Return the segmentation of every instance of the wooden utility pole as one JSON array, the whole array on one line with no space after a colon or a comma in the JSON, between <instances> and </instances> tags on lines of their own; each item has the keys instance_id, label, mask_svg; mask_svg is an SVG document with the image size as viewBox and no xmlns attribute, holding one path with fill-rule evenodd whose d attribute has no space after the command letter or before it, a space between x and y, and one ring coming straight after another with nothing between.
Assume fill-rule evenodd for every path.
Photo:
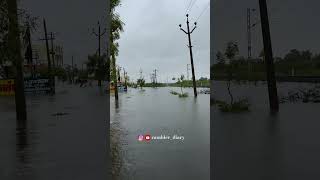
<instances>
[{"instance_id":1,"label":"wooden utility pole","mask_svg":"<svg viewBox=\"0 0 320 180\"><path fill-rule=\"evenodd\" d=\"M74 82L74 56L72 56L72 85Z\"/></svg>"},{"instance_id":2,"label":"wooden utility pole","mask_svg":"<svg viewBox=\"0 0 320 180\"><path fill-rule=\"evenodd\" d=\"M24 91L24 81L22 65L23 61L22 60L21 52L20 35L18 22L17 9L17 1L15 0L7 0L8 11L9 17L9 24L8 45L10 53L10 54L14 63L16 67L17 75L16 73L15 84L15 96L16 114L16 118L19 122L27 120L26 103Z\"/></svg>"},{"instance_id":3,"label":"wooden utility pole","mask_svg":"<svg viewBox=\"0 0 320 180\"><path fill-rule=\"evenodd\" d=\"M50 33L51 48L52 62L53 68L55 68L55 63L56 65L55 60L55 53L53 40L55 39L53 32Z\"/></svg>"},{"instance_id":4,"label":"wooden utility pole","mask_svg":"<svg viewBox=\"0 0 320 180\"><path fill-rule=\"evenodd\" d=\"M277 92L277 88L275 75L273 59L272 45L271 41L268 14L267 5L266 0L259 0L261 22L263 39L264 48L265 64L266 62L267 79L269 98L270 108L272 112L278 112L279 110L279 105Z\"/></svg>"},{"instance_id":5,"label":"wooden utility pole","mask_svg":"<svg viewBox=\"0 0 320 180\"><path fill-rule=\"evenodd\" d=\"M191 35L196 28L197 23L195 21L194 25L195 25L193 29L190 32L189 21L188 16L189 16L188 14L186 15L187 19L187 31L185 31L185 30L181 28L181 24L179 25L180 29L181 30L186 34L188 35L189 44L188 48L189 47L191 63L192 76L193 82L194 96L197 97L196 82L195 77L194 66L193 59L192 46L191 39Z\"/></svg>"},{"instance_id":6,"label":"wooden utility pole","mask_svg":"<svg viewBox=\"0 0 320 180\"><path fill-rule=\"evenodd\" d=\"M106 29L104 29L104 30L101 34L101 26L99 20L98 22L98 33L96 33L94 28L93 27L93 32L92 33L96 36L98 37L98 54L100 58L101 56L101 37L106 33Z\"/></svg>"},{"instance_id":7,"label":"wooden utility pole","mask_svg":"<svg viewBox=\"0 0 320 180\"><path fill-rule=\"evenodd\" d=\"M54 82L55 80L53 76L51 65L50 51L49 44L48 40L49 40L47 32L46 20L44 18L43 21L45 35L45 38L41 40L45 40L46 44L47 57L48 61L48 70L49 78L51 89L51 93L54 94L55 94L55 84Z\"/></svg>"},{"instance_id":8,"label":"wooden utility pole","mask_svg":"<svg viewBox=\"0 0 320 180\"><path fill-rule=\"evenodd\" d=\"M34 79L35 74L35 70L33 64L33 53L32 48L31 37L30 26L28 22L27 26L25 38L25 43L26 41L27 46L25 54L25 59L27 59L27 63L28 63L31 74L31 75Z\"/></svg>"}]
</instances>

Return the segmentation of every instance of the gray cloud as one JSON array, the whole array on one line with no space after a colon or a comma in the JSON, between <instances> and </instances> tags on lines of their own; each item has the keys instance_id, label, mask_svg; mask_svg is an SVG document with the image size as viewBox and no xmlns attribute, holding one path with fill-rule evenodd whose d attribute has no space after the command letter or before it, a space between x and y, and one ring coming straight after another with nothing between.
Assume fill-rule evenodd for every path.
<instances>
[{"instance_id":1,"label":"gray cloud","mask_svg":"<svg viewBox=\"0 0 320 180\"><path fill-rule=\"evenodd\" d=\"M185 30L186 19L185 14L189 0L177 0L173 1L167 0L157 1L143 0L137 1L123 0L122 5L117 10L125 24L124 30L119 41L120 45L120 53L118 59L119 65L125 67L130 77L134 80L139 77L139 72L140 68L143 70L146 80L150 82L150 75L155 68L159 70L160 79L165 82L168 77L169 81L172 77L176 77L182 74L187 75L187 64L190 64L190 60L188 46L187 35L180 31L178 25L182 24ZM201 76L209 77L210 53L210 10L208 9L199 20L199 26L192 35L194 57L197 79ZM195 20L206 6L209 0L197 0L190 13L192 26Z\"/></svg>"}]
</instances>

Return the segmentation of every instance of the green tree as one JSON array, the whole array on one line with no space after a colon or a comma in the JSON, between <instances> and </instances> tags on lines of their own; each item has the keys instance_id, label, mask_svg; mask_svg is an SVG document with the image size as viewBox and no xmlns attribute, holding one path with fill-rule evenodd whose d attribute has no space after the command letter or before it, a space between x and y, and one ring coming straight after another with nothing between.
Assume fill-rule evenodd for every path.
<instances>
[{"instance_id":1,"label":"green tree","mask_svg":"<svg viewBox=\"0 0 320 180\"><path fill-rule=\"evenodd\" d=\"M220 64L224 65L225 63L225 59L224 54L220 51L218 51L216 55L216 59L218 64Z\"/></svg>"},{"instance_id":2,"label":"green tree","mask_svg":"<svg viewBox=\"0 0 320 180\"><path fill-rule=\"evenodd\" d=\"M137 83L140 87L142 89L145 84L145 80L143 78L139 78L137 81Z\"/></svg>"},{"instance_id":3,"label":"green tree","mask_svg":"<svg viewBox=\"0 0 320 180\"><path fill-rule=\"evenodd\" d=\"M232 41L231 41L227 43L227 46L225 51L225 55L229 60L230 63L234 60L235 56L239 53L239 49L237 43Z\"/></svg>"},{"instance_id":4,"label":"green tree","mask_svg":"<svg viewBox=\"0 0 320 180\"><path fill-rule=\"evenodd\" d=\"M111 17L111 22L110 41L110 59L111 65L112 67L110 68L111 72L111 77L113 80L116 88L115 89L115 95L116 101L118 98L117 79L116 59L117 55L118 57L119 49L119 44L116 40L120 39L120 33L123 32L123 28L124 24L121 20L119 14L115 12L115 8L119 6L121 1L122 0L111 0L111 4L110 9L111 9L110 13Z\"/></svg>"},{"instance_id":5,"label":"green tree","mask_svg":"<svg viewBox=\"0 0 320 180\"><path fill-rule=\"evenodd\" d=\"M102 80L105 80L107 76L108 71L107 71L109 64L108 62L105 53L104 55L99 57L100 56L96 54L94 55L90 55L88 56L88 60L86 64L87 66L88 71L90 74L94 73L96 81L97 79L98 81L98 86L101 86L102 84Z\"/></svg>"},{"instance_id":6,"label":"green tree","mask_svg":"<svg viewBox=\"0 0 320 180\"><path fill-rule=\"evenodd\" d=\"M235 57L239 52L239 49L237 43L231 41L227 43L227 46L225 52L226 57L229 59L230 63L228 66L227 71L228 79L227 83L227 87L230 98L230 104L233 105L233 96L231 90L231 82L233 78L234 64L233 62Z\"/></svg>"}]
</instances>

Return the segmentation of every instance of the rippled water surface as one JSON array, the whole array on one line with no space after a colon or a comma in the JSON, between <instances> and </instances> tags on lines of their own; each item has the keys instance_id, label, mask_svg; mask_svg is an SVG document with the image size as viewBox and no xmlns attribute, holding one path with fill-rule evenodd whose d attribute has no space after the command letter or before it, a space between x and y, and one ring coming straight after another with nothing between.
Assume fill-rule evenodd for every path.
<instances>
[{"instance_id":1,"label":"rippled water surface","mask_svg":"<svg viewBox=\"0 0 320 180\"><path fill-rule=\"evenodd\" d=\"M144 88L145 92L138 89L131 89L126 93L120 94L119 103L115 104L114 98L111 94L110 104L111 122L111 129L119 134L120 139L119 146L120 154L123 164L119 173L119 179L135 179L143 180L147 179L160 180L176 180L181 179L188 180L201 179L205 180L210 178L210 108L209 103L211 95L199 94L197 100L193 96L193 89L187 88L182 90L189 93L189 97L183 98L170 94L170 90L174 90L180 93L180 88ZM137 138L139 134L149 134L153 136L158 136L162 135L173 136L175 135L184 136L184 140L152 140L149 142L139 142Z\"/></svg>"},{"instance_id":2,"label":"rippled water surface","mask_svg":"<svg viewBox=\"0 0 320 180\"><path fill-rule=\"evenodd\" d=\"M25 123L17 123L15 119L15 112L14 97L0 97L0 179L3 180L60 180L68 180L75 179L79 180L98 179L105 179L107 175L107 150L106 125L109 108L108 100L108 96L104 95L97 87L89 88L80 88L77 86L57 84L56 96L40 95L27 95L27 101L28 121Z\"/></svg>"}]
</instances>

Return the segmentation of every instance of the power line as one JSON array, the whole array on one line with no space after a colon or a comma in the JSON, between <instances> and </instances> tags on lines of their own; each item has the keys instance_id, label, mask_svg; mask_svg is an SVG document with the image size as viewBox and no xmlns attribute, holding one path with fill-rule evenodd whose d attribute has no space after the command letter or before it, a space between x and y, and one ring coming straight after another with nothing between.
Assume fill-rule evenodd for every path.
<instances>
[{"instance_id":1,"label":"power line","mask_svg":"<svg viewBox=\"0 0 320 180\"><path fill-rule=\"evenodd\" d=\"M197 0L194 0L190 8L189 7L189 12L191 12L192 8Z\"/></svg>"},{"instance_id":2,"label":"power line","mask_svg":"<svg viewBox=\"0 0 320 180\"><path fill-rule=\"evenodd\" d=\"M185 15L187 13L190 7L193 0L190 0L190 1L185 12Z\"/></svg>"},{"instance_id":3,"label":"power line","mask_svg":"<svg viewBox=\"0 0 320 180\"><path fill-rule=\"evenodd\" d=\"M203 10L198 17L195 22L197 22L199 19L206 11L210 5L210 1L209 1L205 8Z\"/></svg>"}]
</instances>

